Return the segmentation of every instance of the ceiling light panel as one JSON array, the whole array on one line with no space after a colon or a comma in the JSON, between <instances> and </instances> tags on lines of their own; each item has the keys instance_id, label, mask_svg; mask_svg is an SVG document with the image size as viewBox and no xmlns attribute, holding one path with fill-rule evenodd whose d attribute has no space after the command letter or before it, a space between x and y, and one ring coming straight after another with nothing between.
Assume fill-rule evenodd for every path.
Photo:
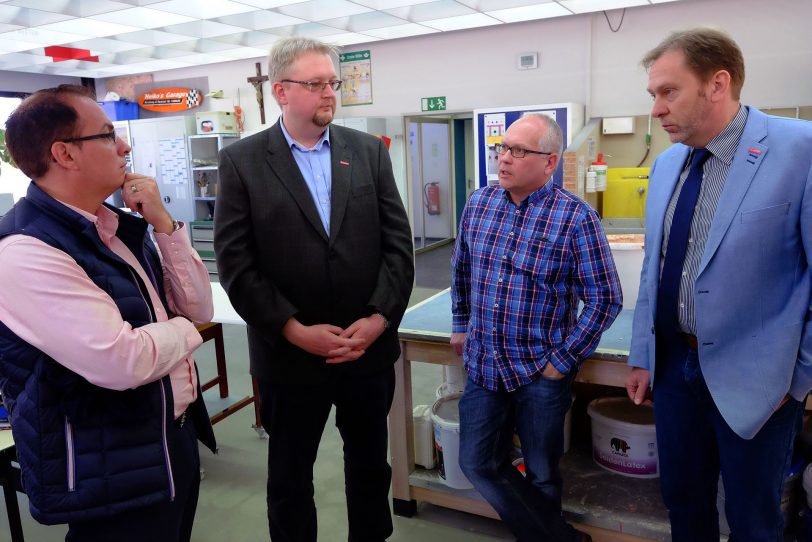
<instances>
[{"instance_id":1,"label":"ceiling light panel","mask_svg":"<svg viewBox=\"0 0 812 542\"><path fill-rule=\"evenodd\" d=\"M534 5L540 5L554 3L554 0L470 0L457 0L458 2L481 12L487 12L496 10L513 8L518 7L524 7Z\"/></svg>"},{"instance_id":2,"label":"ceiling light panel","mask_svg":"<svg viewBox=\"0 0 812 542\"><path fill-rule=\"evenodd\" d=\"M132 32L116 36L118 40L136 43L144 45L157 46L180 42L189 40L189 36L172 34L168 32L164 32L159 30L140 30L142 31Z\"/></svg>"},{"instance_id":3,"label":"ceiling light panel","mask_svg":"<svg viewBox=\"0 0 812 542\"><path fill-rule=\"evenodd\" d=\"M363 33L384 39L394 39L413 36L439 32L437 29L431 28L421 24L413 23L410 23L386 28L372 29L364 31Z\"/></svg>"},{"instance_id":4,"label":"ceiling light panel","mask_svg":"<svg viewBox=\"0 0 812 542\"><path fill-rule=\"evenodd\" d=\"M233 60L264 57L267 57L269 51L265 49L249 47L240 47L233 49L219 52L218 54Z\"/></svg>"},{"instance_id":5,"label":"ceiling light panel","mask_svg":"<svg viewBox=\"0 0 812 542\"><path fill-rule=\"evenodd\" d=\"M8 4L66 15L73 17L87 17L98 14L128 8L127 4L122 2L107 0L12 0L6 3Z\"/></svg>"},{"instance_id":6,"label":"ceiling light panel","mask_svg":"<svg viewBox=\"0 0 812 542\"><path fill-rule=\"evenodd\" d=\"M499 24L503 24L499 20L481 13L472 14L433 20L423 21L421 24L444 31L451 31L479 27L489 26Z\"/></svg>"},{"instance_id":7,"label":"ceiling light panel","mask_svg":"<svg viewBox=\"0 0 812 542\"><path fill-rule=\"evenodd\" d=\"M476 11L453 0L441 0L423 4L384 10L395 16L411 22L417 22L454 17L476 13Z\"/></svg>"},{"instance_id":8,"label":"ceiling light panel","mask_svg":"<svg viewBox=\"0 0 812 542\"><path fill-rule=\"evenodd\" d=\"M563 16L569 15L572 12L554 2L553 2L533 6L519 7L489 11L488 10L487 14L506 23L510 23Z\"/></svg>"},{"instance_id":9,"label":"ceiling light panel","mask_svg":"<svg viewBox=\"0 0 812 542\"><path fill-rule=\"evenodd\" d=\"M0 39L9 40L19 40L22 42L30 42L37 43L41 45L52 45L59 44L86 39L88 35L74 34L49 30L41 30L38 28L26 28L0 34Z\"/></svg>"},{"instance_id":10,"label":"ceiling light panel","mask_svg":"<svg viewBox=\"0 0 812 542\"><path fill-rule=\"evenodd\" d=\"M408 22L404 20L384 12L375 11L367 13L340 18L322 21L322 23L337 28L342 28L352 32L361 32L367 30L401 25Z\"/></svg>"},{"instance_id":11,"label":"ceiling light panel","mask_svg":"<svg viewBox=\"0 0 812 542\"><path fill-rule=\"evenodd\" d=\"M126 51L141 48L141 44L106 38L93 38L69 43L65 46L76 48L89 50L100 53L113 53Z\"/></svg>"},{"instance_id":12,"label":"ceiling light panel","mask_svg":"<svg viewBox=\"0 0 812 542\"><path fill-rule=\"evenodd\" d=\"M256 30L299 24L308 22L307 20L271 11L255 11L248 13L240 14L217 18L216 20L223 23L247 29Z\"/></svg>"},{"instance_id":13,"label":"ceiling light panel","mask_svg":"<svg viewBox=\"0 0 812 542\"><path fill-rule=\"evenodd\" d=\"M206 39L198 39L185 42L176 43L163 47L166 49L171 49L181 51L197 53L211 53L218 54L222 51L236 48L239 47L233 44Z\"/></svg>"},{"instance_id":14,"label":"ceiling light panel","mask_svg":"<svg viewBox=\"0 0 812 542\"><path fill-rule=\"evenodd\" d=\"M276 9L281 13L311 21L320 21L359 14L371 11L371 8L365 7L353 2L349 2L345 0L309 0L311 1L280 7Z\"/></svg>"},{"instance_id":15,"label":"ceiling light panel","mask_svg":"<svg viewBox=\"0 0 812 542\"><path fill-rule=\"evenodd\" d=\"M308 0L237 0L241 3L263 9L268 9L310 1Z\"/></svg>"},{"instance_id":16,"label":"ceiling light panel","mask_svg":"<svg viewBox=\"0 0 812 542\"><path fill-rule=\"evenodd\" d=\"M231 34L245 30L242 28L213 21L203 20L174 25L162 28L161 30L170 33L201 38L213 37Z\"/></svg>"},{"instance_id":17,"label":"ceiling light panel","mask_svg":"<svg viewBox=\"0 0 812 542\"><path fill-rule=\"evenodd\" d=\"M24 53L14 53L0 54L0 70L47 63L52 63L52 59L43 55L39 55Z\"/></svg>"},{"instance_id":18,"label":"ceiling light panel","mask_svg":"<svg viewBox=\"0 0 812 542\"><path fill-rule=\"evenodd\" d=\"M380 38L363 34L348 32L350 33L342 33L324 36L320 38L324 42L338 46L364 43L378 41Z\"/></svg>"},{"instance_id":19,"label":"ceiling light panel","mask_svg":"<svg viewBox=\"0 0 812 542\"><path fill-rule=\"evenodd\" d=\"M560 0L559 3L568 9L577 14L626 8L642 5L648 5L648 0Z\"/></svg>"},{"instance_id":20,"label":"ceiling light panel","mask_svg":"<svg viewBox=\"0 0 812 542\"><path fill-rule=\"evenodd\" d=\"M241 46L254 47L258 47L266 46L274 42L279 40L281 36L278 35L260 31L250 31L212 38L216 41L221 41L225 43L229 43Z\"/></svg>"},{"instance_id":21,"label":"ceiling light panel","mask_svg":"<svg viewBox=\"0 0 812 542\"><path fill-rule=\"evenodd\" d=\"M355 0L357 3L376 10L382 10L414 5L419 4L435 2L437 0Z\"/></svg>"},{"instance_id":22,"label":"ceiling light panel","mask_svg":"<svg viewBox=\"0 0 812 542\"><path fill-rule=\"evenodd\" d=\"M195 18L183 15L153 9L145 7L134 7L126 9L94 16L89 19L121 24L126 24L135 26L139 28L146 29L155 28L188 22L196 20Z\"/></svg>"},{"instance_id":23,"label":"ceiling light panel","mask_svg":"<svg viewBox=\"0 0 812 542\"><path fill-rule=\"evenodd\" d=\"M255 8L242 3L235 2L228 0L171 0L154 4L151 7L158 10L189 16L198 19L209 19L253 11Z\"/></svg>"},{"instance_id":24,"label":"ceiling light panel","mask_svg":"<svg viewBox=\"0 0 812 542\"><path fill-rule=\"evenodd\" d=\"M298 37L321 38L322 36L335 34L338 29L318 23L307 23L297 25L266 29L265 32L283 37Z\"/></svg>"},{"instance_id":25,"label":"ceiling light panel","mask_svg":"<svg viewBox=\"0 0 812 542\"><path fill-rule=\"evenodd\" d=\"M0 52L16 52L25 51L42 47L42 44L31 42L22 41L15 39L3 39L3 35L0 33Z\"/></svg>"},{"instance_id":26,"label":"ceiling light panel","mask_svg":"<svg viewBox=\"0 0 812 542\"><path fill-rule=\"evenodd\" d=\"M72 18L70 15L39 10L7 4L0 4L0 22L8 24L18 25L26 27L37 26L53 23Z\"/></svg>"},{"instance_id":27,"label":"ceiling light panel","mask_svg":"<svg viewBox=\"0 0 812 542\"><path fill-rule=\"evenodd\" d=\"M90 19L83 19L76 18L68 20L37 27L38 30L63 32L70 33L86 37L105 37L140 30L139 27L107 22Z\"/></svg>"}]
</instances>

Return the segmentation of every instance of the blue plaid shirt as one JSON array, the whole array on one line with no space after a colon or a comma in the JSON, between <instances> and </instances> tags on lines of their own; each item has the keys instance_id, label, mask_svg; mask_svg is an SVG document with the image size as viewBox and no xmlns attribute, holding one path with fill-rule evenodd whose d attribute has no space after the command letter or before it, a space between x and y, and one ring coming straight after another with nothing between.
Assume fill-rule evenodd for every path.
<instances>
[{"instance_id":1,"label":"blue plaid shirt","mask_svg":"<svg viewBox=\"0 0 812 542\"><path fill-rule=\"evenodd\" d=\"M452 260L452 294L453 333L466 333L464 360L469 377L477 384L491 390L513 390L536 380L549 360L560 373L567 374L596 349L602 333L620 312L622 303L621 287L612 256L597 213L581 199L549 182L516 206L507 192L499 186L489 186L473 193L463 212ZM583 308L578 315L579 301L583 301Z\"/></svg>"}]
</instances>

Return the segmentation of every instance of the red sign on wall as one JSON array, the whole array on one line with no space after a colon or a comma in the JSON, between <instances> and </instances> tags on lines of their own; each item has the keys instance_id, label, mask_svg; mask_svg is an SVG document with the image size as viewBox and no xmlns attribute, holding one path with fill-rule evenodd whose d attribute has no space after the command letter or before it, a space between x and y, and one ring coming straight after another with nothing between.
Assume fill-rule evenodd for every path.
<instances>
[{"instance_id":1,"label":"red sign on wall","mask_svg":"<svg viewBox=\"0 0 812 542\"><path fill-rule=\"evenodd\" d=\"M141 107L148 110L159 112L181 112L198 107L202 102L203 98L201 92L197 90L186 88L163 88L147 91L138 98L138 102Z\"/></svg>"}]
</instances>

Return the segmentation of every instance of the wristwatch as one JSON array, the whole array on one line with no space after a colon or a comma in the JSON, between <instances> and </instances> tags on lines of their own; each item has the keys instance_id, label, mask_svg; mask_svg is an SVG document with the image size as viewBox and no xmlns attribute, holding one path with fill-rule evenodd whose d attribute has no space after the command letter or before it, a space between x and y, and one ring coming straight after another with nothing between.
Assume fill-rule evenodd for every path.
<instances>
[{"instance_id":1,"label":"wristwatch","mask_svg":"<svg viewBox=\"0 0 812 542\"><path fill-rule=\"evenodd\" d=\"M172 223L173 225L173 229L172 231L173 233L177 231L181 228L182 224L181 222L173 219Z\"/></svg>"},{"instance_id":2,"label":"wristwatch","mask_svg":"<svg viewBox=\"0 0 812 542\"><path fill-rule=\"evenodd\" d=\"M384 328L385 330L390 328L391 324L391 323L384 313L378 310L373 313L378 315L383 319L384 323Z\"/></svg>"}]
</instances>

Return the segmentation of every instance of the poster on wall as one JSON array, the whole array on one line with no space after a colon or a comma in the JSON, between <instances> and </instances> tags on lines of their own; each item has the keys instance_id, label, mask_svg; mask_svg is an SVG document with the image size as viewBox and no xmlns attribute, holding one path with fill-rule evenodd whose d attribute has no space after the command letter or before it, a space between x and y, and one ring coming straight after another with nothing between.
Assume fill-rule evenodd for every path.
<instances>
[{"instance_id":1,"label":"poster on wall","mask_svg":"<svg viewBox=\"0 0 812 542\"><path fill-rule=\"evenodd\" d=\"M341 96L342 106L372 104L371 69L371 55L369 50L344 53L339 54L340 77L342 81Z\"/></svg>"}]
</instances>

